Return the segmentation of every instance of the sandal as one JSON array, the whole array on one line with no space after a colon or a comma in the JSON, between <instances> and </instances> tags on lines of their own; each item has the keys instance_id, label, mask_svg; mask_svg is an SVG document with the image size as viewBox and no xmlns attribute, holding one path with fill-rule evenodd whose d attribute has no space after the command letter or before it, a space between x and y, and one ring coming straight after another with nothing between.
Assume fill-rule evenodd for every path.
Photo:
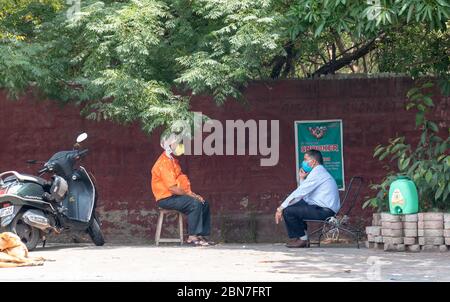
<instances>
[{"instance_id":1,"label":"sandal","mask_svg":"<svg viewBox=\"0 0 450 302\"><path fill-rule=\"evenodd\" d=\"M192 246L207 246L211 245L207 242L202 240L194 240L190 241L186 241L186 244Z\"/></svg>"},{"instance_id":2,"label":"sandal","mask_svg":"<svg viewBox=\"0 0 450 302\"><path fill-rule=\"evenodd\" d=\"M218 244L213 241L208 240L204 237L203 236L199 236L200 240L202 240L206 242L210 245L212 246Z\"/></svg>"}]
</instances>

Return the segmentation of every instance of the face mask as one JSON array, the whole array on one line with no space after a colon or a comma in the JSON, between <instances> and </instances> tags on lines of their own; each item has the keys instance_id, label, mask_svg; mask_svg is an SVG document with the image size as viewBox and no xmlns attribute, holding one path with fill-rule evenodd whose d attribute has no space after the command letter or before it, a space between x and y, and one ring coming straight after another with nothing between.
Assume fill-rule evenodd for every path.
<instances>
[{"instance_id":1,"label":"face mask","mask_svg":"<svg viewBox=\"0 0 450 302\"><path fill-rule=\"evenodd\" d=\"M308 162L304 161L302 163L302 169L307 173L311 172L312 171L312 167L310 166Z\"/></svg>"},{"instance_id":2,"label":"face mask","mask_svg":"<svg viewBox=\"0 0 450 302\"><path fill-rule=\"evenodd\" d=\"M178 144L174 151L173 152L174 155L177 156L183 155L185 151L184 144Z\"/></svg>"}]
</instances>

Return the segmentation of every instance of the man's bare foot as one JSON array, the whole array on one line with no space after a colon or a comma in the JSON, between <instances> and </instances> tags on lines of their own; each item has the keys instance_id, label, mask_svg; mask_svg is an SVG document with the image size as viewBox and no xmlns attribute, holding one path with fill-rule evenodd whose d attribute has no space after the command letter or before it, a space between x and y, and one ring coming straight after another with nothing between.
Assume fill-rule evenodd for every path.
<instances>
[{"instance_id":1,"label":"man's bare foot","mask_svg":"<svg viewBox=\"0 0 450 302\"><path fill-rule=\"evenodd\" d=\"M199 240L198 236L189 236L187 240L187 242L190 242L195 240Z\"/></svg>"}]
</instances>

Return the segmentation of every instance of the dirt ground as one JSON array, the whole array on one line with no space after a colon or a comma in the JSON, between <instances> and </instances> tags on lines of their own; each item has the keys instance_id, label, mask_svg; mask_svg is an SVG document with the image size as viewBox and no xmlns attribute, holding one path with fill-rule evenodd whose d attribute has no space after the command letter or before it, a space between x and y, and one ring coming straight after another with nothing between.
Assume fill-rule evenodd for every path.
<instances>
[{"instance_id":1,"label":"dirt ground","mask_svg":"<svg viewBox=\"0 0 450 302\"><path fill-rule=\"evenodd\" d=\"M210 247L191 247L168 244L157 247L153 245L130 246L116 245L108 245L97 247L90 244L53 244L44 248L39 248L32 252L32 256L42 256L53 261L46 262L43 266L0 269L0 281L450 281L450 252L443 253L429 252L425 253L389 252L378 250L358 249L352 245L344 246L325 246L306 249L288 249L282 244L221 244Z\"/></svg>"}]
</instances>

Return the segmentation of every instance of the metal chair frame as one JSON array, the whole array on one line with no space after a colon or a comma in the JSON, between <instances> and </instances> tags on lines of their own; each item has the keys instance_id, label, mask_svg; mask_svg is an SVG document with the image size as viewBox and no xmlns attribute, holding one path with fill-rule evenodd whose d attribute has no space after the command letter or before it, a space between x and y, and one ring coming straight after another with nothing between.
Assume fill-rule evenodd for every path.
<instances>
[{"instance_id":1,"label":"metal chair frame","mask_svg":"<svg viewBox=\"0 0 450 302\"><path fill-rule=\"evenodd\" d=\"M349 218L351 211L354 207L358 198L361 187L363 183L363 178L359 176L355 176L351 178L348 188L345 193L344 198L341 204L341 208L337 214L324 220L303 220L307 223L310 222L319 223L323 224L308 235L312 236L320 232L319 237L318 246L320 247L321 240L324 236L328 238L337 239L339 238L339 232L342 231L351 235L355 238L357 244L358 250L360 247L359 243L362 231L355 227L353 227L348 224ZM341 210L342 210L344 205L346 204L355 181L356 181L356 192L352 199L350 196L350 205L344 215L339 218Z\"/></svg>"}]
</instances>

